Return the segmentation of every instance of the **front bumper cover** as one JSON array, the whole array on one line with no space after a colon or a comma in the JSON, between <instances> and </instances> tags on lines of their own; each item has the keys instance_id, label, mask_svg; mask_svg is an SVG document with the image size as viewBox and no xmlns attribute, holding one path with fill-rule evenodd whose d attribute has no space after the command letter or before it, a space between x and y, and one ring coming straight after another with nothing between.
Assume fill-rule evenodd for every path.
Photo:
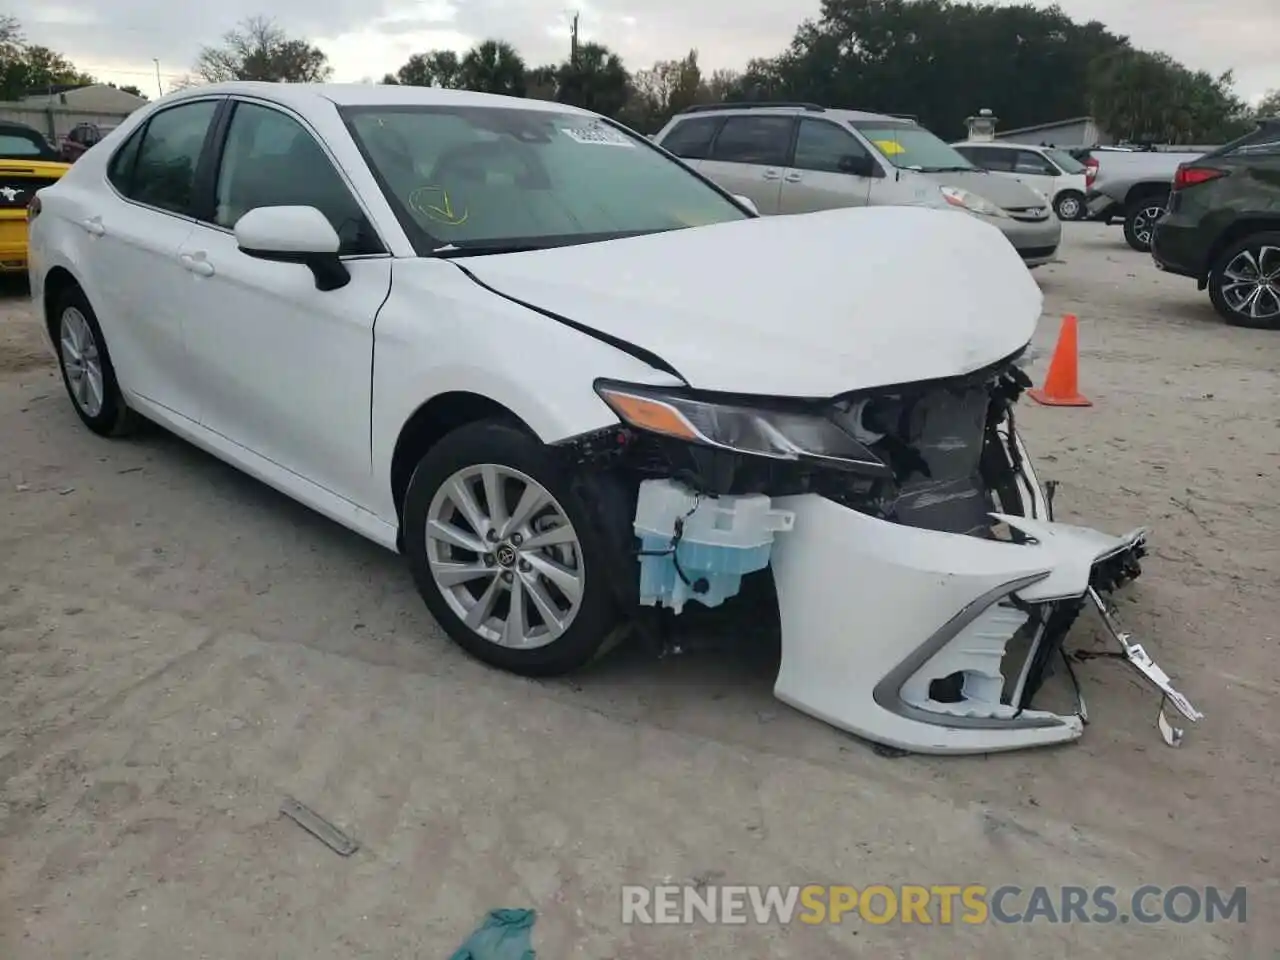
<instances>
[{"instance_id":1,"label":"front bumper cover","mask_svg":"<svg viewBox=\"0 0 1280 960\"><path fill-rule=\"evenodd\" d=\"M776 499L777 506L795 512L794 528L775 542L772 561L781 617L782 661L774 692L779 699L835 726L884 745L920 753L953 754L998 752L1065 742L1081 737L1086 720L1082 699L1076 714L1056 714L1027 707L1042 670L1081 608L1096 604L1127 660L1191 722L1202 716L1173 688L1167 675L1120 629L1101 598L1140 557L1147 533L1141 529L1119 538L1087 528L1017 515L997 518L1025 535L1022 543L931 531L877 519L813 494ZM1021 673L1007 680L1002 669L1008 645L1018 635L1030 644ZM1048 516L1038 482L1029 474L1029 499L1039 517ZM1162 702L1161 728L1167 742L1176 745L1182 734L1165 721Z\"/></svg>"}]
</instances>

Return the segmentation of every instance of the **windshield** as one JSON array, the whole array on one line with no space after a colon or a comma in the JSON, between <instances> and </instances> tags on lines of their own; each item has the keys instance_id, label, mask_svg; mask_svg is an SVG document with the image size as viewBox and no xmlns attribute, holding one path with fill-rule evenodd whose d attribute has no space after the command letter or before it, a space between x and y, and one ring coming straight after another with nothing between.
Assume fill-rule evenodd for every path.
<instances>
[{"instance_id":1,"label":"windshield","mask_svg":"<svg viewBox=\"0 0 1280 960\"><path fill-rule=\"evenodd\" d=\"M57 160L58 156L37 131L16 130L11 128L0 130L0 158L7 159L40 160Z\"/></svg>"},{"instance_id":2,"label":"windshield","mask_svg":"<svg viewBox=\"0 0 1280 960\"><path fill-rule=\"evenodd\" d=\"M1060 167L1063 172L1069 175L1073 175L1086 172L1086 167L1074 157L1065 150L1050 148L1043 152Z\"/></svg>"},{"instance_id":3,"label":"windshield","mask_svg":"<svg viewBox=\"0 0 1280 960\"><path fill-rule=\"evenodd\" d=\"M977 170L975 166L956 150L926 129L917 125L884 121L853 122L854 127L891 163L900 168L932 172L952 170Z\"/></svg>"},{"instance_id":4,"label":"windshield","mask_svg":"<svg viewBox=\"0 0 1280 960\"><path fill-rule=\"evenodd\" d=\"M516 250L597 241L744 219L751 215L677 161L668 158L651 144L595 117L551 110L481 107L344 107L343 117L421 255Z\"/></svg>"}]
</instances>

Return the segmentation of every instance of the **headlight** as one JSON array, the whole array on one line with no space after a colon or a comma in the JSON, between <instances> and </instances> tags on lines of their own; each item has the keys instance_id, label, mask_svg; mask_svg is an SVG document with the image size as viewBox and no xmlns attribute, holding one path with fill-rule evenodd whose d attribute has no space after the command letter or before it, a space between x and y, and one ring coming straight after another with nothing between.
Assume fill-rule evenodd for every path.
<instances>
[{"instance_id":1,"label":"headlight","mask_svg":"<svg viewBox=\"0 0 1280 960\"><path fill-rule=\"evenodd\" d=\"M888 476L892 474L888 466L837 424L823 415L732 404L713 403L664 392L656 389L601 381L594 385L598 394L626 424L641 430L689 442L746 454L788 461L812 460L826 463L831 467Z\"/></svg>"},{"instance_id":2,"label":"headlight","mask_svg":"<svg viewBox=\"0 0 1280 960\"><path fill-rule=\"evenodd\" d=\"M1008 214L1003 209L980 196L962 188L947 186L943 186L939 188L947 203L979 215L996 218L1008 218Z\"/></svg>"}]
</instances>

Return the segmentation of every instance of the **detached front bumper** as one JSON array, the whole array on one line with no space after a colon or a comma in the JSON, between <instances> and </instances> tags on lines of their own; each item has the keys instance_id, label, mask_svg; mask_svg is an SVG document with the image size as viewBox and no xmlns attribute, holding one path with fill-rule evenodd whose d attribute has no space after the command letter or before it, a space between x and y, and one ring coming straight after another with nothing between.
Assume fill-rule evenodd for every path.
<instances>
[{"instance_id":1,"label":"detached front bumper","mask_svg":"<svg viewBox=\"0 0 1280 960\"><path fill-rule=\"evenodd\" d=\"M1088 528L1023 517L999 517L1026 536L1022 543L931 531L883 521L812 494L776 499L775 504L796 514L793 529L776 540L772 557L782 627L782 660L774 695L795 708L877 743L921 753L950 754L998 752L1071 741L1083 735L1085 713L1062 715L1027 708L1027 702L1078 613L1132 571L1145 539L1145 530L1117 538ZM1103 610L1126 658L1191 721L1201 718L1139 646L1131 643ZM1013 676L1005 677L1006 652L1016 637L1028 648L1022 667ZM1048 514L1033 474L1029 479L1038 517ZM1181 734L1172 727L1165 739L1175 743Z\"/></svg>"}]
</instances>

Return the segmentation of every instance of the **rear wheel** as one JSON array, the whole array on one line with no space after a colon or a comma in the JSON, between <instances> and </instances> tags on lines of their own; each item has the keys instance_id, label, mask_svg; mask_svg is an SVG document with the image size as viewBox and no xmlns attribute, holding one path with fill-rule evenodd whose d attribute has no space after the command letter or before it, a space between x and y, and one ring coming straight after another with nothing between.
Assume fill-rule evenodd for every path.
<instances>
[{"instance_id":1,"label":"rear wheel","mask_svg":"<svg viewBox=\"0 0 1280 960\"><path fill-rule=\"evenodd\" d=\"M77 287L72 287L59 296L54 305L55 322L52 331L56 345L63 381L78 416L89 429L100 436L123 436L136 428L137 417L125 404L98 320L84 293Z\"/></svg>"},{"instance_id":2,"label":"rear wheel","mask_svg":"<svg viewBox=\"0 0 1280 960\"><path fill-rule=\"evenodd\" d=\"M1238 326L1265 329L1280 329L1280 232L1268 232L1247 237L1227 249L1211 269L1208 281L1208 290L1214 307L1227 323Z\"/></svg>"},{"instance_id":3,"label":"rear wheel","mask_svg":"<svg viewBox=\"0 0 1280 960\"><path fill-rule=\"evenodd\" d=\"M438 442L423 456L410 482L403 510L403 542L415 583L431 612L453 640L479 660L529 677L570 672L593 659L620 619L608 579L607 543L593 524L568 475L540 441L517 426L500 420L464 425Z\"/></svg>"},{"instance_id":4,"label":"rear wheel","mask_svg":"<svg viewBox=\"0 0 1280 960\"><path fill-rule=\"evenodd\" d=\"M1134 201L1129 205L1124 222L1125 239L1133 249L1145 253L1150 251L1155 224L1165 212L1167 201L1167 195L1147 195Z\"/></svg>"},{"instance_id":5,"label":"rear wheel","mask_svg":"<svg viewBox=\"0 0 1280 960\"><path fill-rule=\"evenodd\" d=\"M1054 204L1055 211L1059 219L1065 221L1074 221L1083 219L1086 214L1086 209L1083 195L1076 191L1067 190L1060 193L1056 198Z\"/></svg>"}]
</instances>

